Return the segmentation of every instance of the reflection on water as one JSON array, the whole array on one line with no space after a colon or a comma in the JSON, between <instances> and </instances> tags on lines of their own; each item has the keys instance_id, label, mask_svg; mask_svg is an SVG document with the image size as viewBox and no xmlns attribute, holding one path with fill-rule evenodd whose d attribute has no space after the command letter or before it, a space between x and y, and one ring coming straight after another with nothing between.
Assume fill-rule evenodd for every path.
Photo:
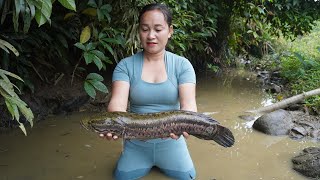
<instances>
[{"instance_id":1,"label":"reflection on water","mask_svg":"<svg viewBox=\"0 0 320 180\"><path fill-rule=\"evenodd\" d=\"M285 136L279 137L270 136L257 132L251 128L253 121L245 121L237 117L245 113L244 111L260 107L271 100L260 90L252 74L241 71L231 71L227 76L222 74L218 77L209 75L198 79L197 94L198 112L205 112L218 120L221 124L230 128L234 134L236 142L232 148L224 148L213 142L205 141L190 137L187 142L197 170L197 179L204 180L216 179L221 180L258 180L263 179L270 180L274 179L285 180L300 180L307 179L292 170L290 159L306 147L318 145L314 142L298 141L292 140ZM97 137L98 136L79 127L79 120L89 114L83 113L76 113L72 115L51 117L44 121L36 124L26 137L18 130L12 133L0 135L0 180L54 180L58 179L65 180L73 179L98 180L107 180L112 178L112 172L122 147L121 141L114 141L108 142ZM156 170L152 170L150 174L142 179L149 180L157 179L162 180L169 179Z\"/></svg>"}]
</instances>

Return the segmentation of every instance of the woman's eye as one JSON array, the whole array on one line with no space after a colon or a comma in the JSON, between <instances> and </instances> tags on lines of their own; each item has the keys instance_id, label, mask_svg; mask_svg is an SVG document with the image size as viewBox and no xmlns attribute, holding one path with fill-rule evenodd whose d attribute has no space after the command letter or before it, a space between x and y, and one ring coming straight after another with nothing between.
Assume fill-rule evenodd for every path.
<instances>
[{"instance_id":1,"label":"woman's eye","mask_svg":"<svg viewBox=\"0 0 320 180\"><path fill-rule=\"evenodd\" d=\"M160 29L156 29L156 32L160 32L162 30Z\"/></svg>"}]
</instances>

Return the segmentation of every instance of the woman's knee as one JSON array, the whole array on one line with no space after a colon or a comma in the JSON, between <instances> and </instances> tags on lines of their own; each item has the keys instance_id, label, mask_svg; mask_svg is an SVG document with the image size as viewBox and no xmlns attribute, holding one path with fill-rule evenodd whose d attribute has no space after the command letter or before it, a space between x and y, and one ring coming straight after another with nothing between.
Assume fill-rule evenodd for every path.
<instances>
[{"instance_id":1,"label":"woman's knee","mask_svg":"<svg viewBox=\"0 0 320 180\"><path fill-rule=\"evenodd\" d=\"M196 172L194 168L193 168L190 170L185 172L181 171L172 170L166 169L161 169L166 175L171 177L175 179L182 180L194 180L196 177Z\"/></svg>"},{"instance_id":2,"label":"woman's knee","mask_svg":"<svg viewBox=\"0 0 320 180\"><path fill-rule=\"evenodd\" d=\"M142 177L148 174L150 170L150 168L146 168L144 169L140 169L129 171L123 171L116 169L114 172L114 178L117 180L134 180Z\"/></svg>"}]
</instances>

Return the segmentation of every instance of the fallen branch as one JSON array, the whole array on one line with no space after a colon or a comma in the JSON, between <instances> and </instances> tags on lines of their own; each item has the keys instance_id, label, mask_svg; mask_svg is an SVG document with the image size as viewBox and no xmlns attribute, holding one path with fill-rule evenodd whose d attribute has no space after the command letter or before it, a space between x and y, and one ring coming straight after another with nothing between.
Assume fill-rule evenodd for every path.
<instances>
[{"instance_id":1,"label":"fallen branch","mask_svg":"<svg viewBox=\"0 0 320 180\"><path fill-rule=\"evenodd\" d=\"M303 100L308 97L316 95L320 95L320 88L306 92L300 94L286 99L276 103L263 107L259 108L255 110L250 110L245 112L247 112L257 114L262 113L266 113L274 111L280 109L288 107L290 104L294 104L299 102Z\"/></svg>"}]
</instances>

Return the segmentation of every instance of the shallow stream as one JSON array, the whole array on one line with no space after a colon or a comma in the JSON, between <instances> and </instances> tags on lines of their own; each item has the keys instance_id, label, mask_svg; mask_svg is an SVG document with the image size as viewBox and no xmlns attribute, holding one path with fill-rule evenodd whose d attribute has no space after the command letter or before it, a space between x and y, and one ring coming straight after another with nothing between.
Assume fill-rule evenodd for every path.
<instances>
[{"instance_id":1,"label":"shallow stream","mask_svg":"<svg viewBox=\"0 0 320 180\"><path fill-rule=\"evenodd\" d=\"M308 179L292 170L291 158L300 153L302 149L312 146L318 146L316 142L290 140L287 136L279 137L270 136L257 132L251 128L252 123L238 118L247 110L260 107L270 103L270 99L261 89L252 74L241 71L234 71L224 75L215 76L207 75L198 79L197 94L198 111L208 113L223 125L230 128L234 134L236 142L232 148L224 148L212 142L201 140L191 137L187 140L190 152L197 170L197 180L210 180L214 179L221 180L299 180ZM0 135L0 180L75 180L79 179L90 180L107 180L112 179L112 172L122 148L121 140L109 142L100 138L95 134L86 131L80 127L79 120L90 113L80 112L69 115L49 117L44 121L35 124L34 128L28 130L28 136L24 136L20 130ZM155 169L143 180L164 180L169 179Z\"/></svg>"}]
</instances>

